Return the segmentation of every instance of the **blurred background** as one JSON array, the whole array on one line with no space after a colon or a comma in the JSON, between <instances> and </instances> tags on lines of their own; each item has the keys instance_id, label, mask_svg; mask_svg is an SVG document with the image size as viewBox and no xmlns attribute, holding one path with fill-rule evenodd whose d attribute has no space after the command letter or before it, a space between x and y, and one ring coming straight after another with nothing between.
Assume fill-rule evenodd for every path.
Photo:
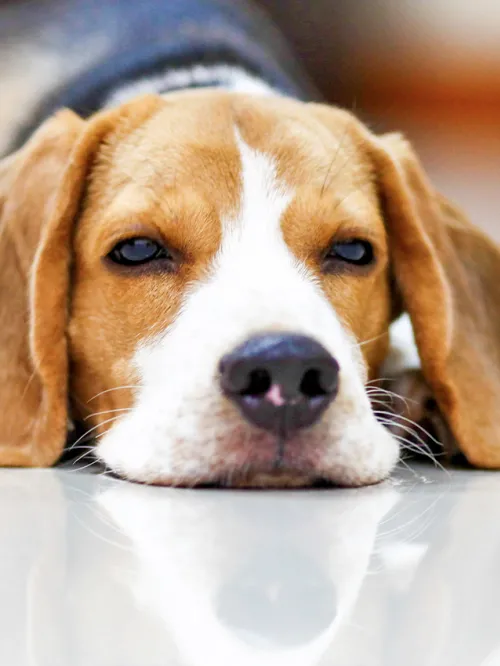
<instances>
[{"instance_id":1,"label":"blurred background","mask_svg":"<svg viewBox=\"0 0 500 666\"><path fill-rule=\"evenodd\" d=\"M475 223L483 226L500 241L500 0L260 0L260 4L268 11L293 43L309 71L328 100L353 109L376 130L402 130L414 143L435 184L447 195L463 207Z\"/></svg>"},{"instance_id":2,"label":"blurred background","mask_svg":"<svg viewBox=\"0 0 500 666\"><path fill-rule=\"evenodd\" d=\"M473 221L485 228L500 241L500 0L253 0L267 11L285 34L326 99L333 103L352 109L377 131L401 129L414 143L436 185L464 208ZM57 5L56 12L64 12L64 0L0 0L0 154L2 150L2 128L15 109L21 109L29 103L32 84L21 86L19 79L20 70L36 84L53 64L33 56L33 50L26 50L25 43L36 42L42 17ZM8 14L21 4L30 7L15 35L9 28ZM32 27L22 27L27 16ZM102 0L102 7L114 0ZM225 0L236 5L241 0ZM14 60L18 67L8 68Z\"/></svg>"}]
</instances>

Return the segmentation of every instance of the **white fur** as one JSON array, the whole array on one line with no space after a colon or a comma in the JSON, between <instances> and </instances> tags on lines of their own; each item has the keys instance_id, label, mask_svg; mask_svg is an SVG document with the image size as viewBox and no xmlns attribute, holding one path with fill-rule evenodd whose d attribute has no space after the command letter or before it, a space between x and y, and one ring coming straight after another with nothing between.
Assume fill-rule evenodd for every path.
<instances>
[{"instance_id":1,"label":"white fur","mask_svg":"<svg viewBox=\"0 0 500 666\"><path fill-rule=\"evenodd\" d=\"M134 360L142 381L134 407L101 440L97 449L98 455L112 468L133 479L171 483L190 483L217 479L220 474L232 474L241 466L242 452L246 452L245 462L252 463L253 449L271 436L247 425L233 405L223 397L218 385L217 369L220 358L251 336L270 331L286 331L312 336L336 357L340 366L340 386L338 396L319 423L301 434L300 451L322 451L317 473L339 483L355 485L377 481L388 475L398 456L397 443L375 419L364 389L365 370L359 350L314 279L287 247L281 232L281 218L294 197L294 191L276 178L276 167L269 157L252 149L237 135L241 158L242 195L239 209L231 218L222 220L223 240L209 275L188 292L176 321L160 337L141 343Z\"/></svg>"},{"instance_id":2,"label":"white fur","mask_svg":"<svg viewBox=\"0 0 500 666\"><path fill-rule=\"evenodd\" d=\"M194 86L212 86L225 89L234 92L262 95L273 95L277 92L263 80L249 73L240 67L222 64L209 66L199 64L191 67L172 70L168 70L161 74L140 79L125 85L116 90L109 96L104 105L106 107L114 107L132 99L138 95L155 93L160 94L167 94L170 90L188 89Z\"/></svg>"},{"instance_id":3,"label":"white fur","mask_svg":"<svg viewBox=\"0 0 500 666\"><path fill-rule=\"evenodd\" d=\"M390 351L384 363L382 371L383 376L391 377L409 369L417 369L421 367L421 362L415 340L413 328L409 316L405 313L394 322L390 328Z\"/></svg>"}]
</instances>

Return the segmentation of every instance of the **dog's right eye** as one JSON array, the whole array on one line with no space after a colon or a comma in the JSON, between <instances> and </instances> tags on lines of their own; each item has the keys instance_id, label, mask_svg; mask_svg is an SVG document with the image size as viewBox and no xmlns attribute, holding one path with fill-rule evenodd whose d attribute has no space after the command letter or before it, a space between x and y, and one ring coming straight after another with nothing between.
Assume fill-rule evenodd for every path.
<instances>
[{"instance_id":1,"label":"dog's right eye","mask_svg":"<svg viewBox=\"0 0 500 666\"><path fill-rule=\"evenodd\" d=\"M145 264L152 261L161 260L171 260L173 259L168 250L159 243L151 239L139 237L122 241L114 247L108 256L114 263L127 266L136 266Z\"/></svg>"}]
</instances>

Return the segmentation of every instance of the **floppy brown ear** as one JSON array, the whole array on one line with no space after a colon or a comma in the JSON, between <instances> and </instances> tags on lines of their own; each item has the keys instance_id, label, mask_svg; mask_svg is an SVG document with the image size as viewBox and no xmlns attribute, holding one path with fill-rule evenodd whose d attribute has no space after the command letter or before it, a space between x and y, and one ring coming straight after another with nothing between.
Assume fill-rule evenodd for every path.
<instances>
[{"instance_id":1,"label":"floppy brown ear","mask_svg":"<svg viewBox=\"0 0 500 666\"><path fill-rule=\"evenodd\" d=\"M384 206L394 270L405 308L411 318L424 374L461 450L473 465L488 468L500 468L500 269L500 251L493 241L470 223L448 202L433 189L410 145L400 135L387 135L374 140L374 153Z\"/></svg>"},{"instance_id":2,"label":"floppy brown ear","mask_svg":"<svg viewBox=\"0 0 500 666\"><path fill-rule=\"evenodd\" d=\"M161 98L154 96L145 97L84 121L69 110L61 111L42 125L22 150L0 162L0 466L47 466L56 462L63 450L67 435L68 411L68 365L66 332L70 298L70 278L73 223L78 213L89 167L104 136L116 126L117 119L122 118L125 127L129 121L137 124L153 113L159 106Z\"/></svg>"},{"instance_id":3,"label":"floppy brown ear","mask_svg":"<svg viewBox=\"0 0 500 666\"><path fill-rule=\"evenodd\" d=\"M58 458L64 445L67 427L67 363L64 337L69 266L69 252L64 238L54 233L55 228L63 228L60 223L74 214L75 190L78 186L78 174L67 174L72 151L85 123L70 111L63 111L45 123L22 150L0 162L0 465L49 465Z\"/></svg>"}]
</instances>

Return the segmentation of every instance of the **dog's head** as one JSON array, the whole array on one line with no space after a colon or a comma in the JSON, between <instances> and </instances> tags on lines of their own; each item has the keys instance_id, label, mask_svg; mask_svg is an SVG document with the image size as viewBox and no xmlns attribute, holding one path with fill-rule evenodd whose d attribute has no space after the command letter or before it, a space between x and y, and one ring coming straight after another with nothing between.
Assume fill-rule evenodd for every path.
<instances>
[{"instance_id":1,"label":"dog's head","mask_svg":"<svg viewBox=\"0 0 500 666\"><path fill-rule=\"evenodd\" d=\"M496 248L432 189L410 147L399 135L375 136L350 114L336 109L282 99L203 91L144 98L84 121L65 110L46 122L22 150L0 164L1 239L0 305L2 328L0 339L2 427L1 464L50 464L60 456L66 436L68 404L73 418L85 419L97 437L97 456L124 477L149 482L184 485L216 482L245 485L302 485L321 480L350 485L375 482L387 476L398 458L398 443L374 417L365 386L377 374L387 352L389 323L402 308L410 313L425 374L461 448L472 463L490 467L500 466L498 431L488 418L500 394L498 344L500 337L500 256Z\"/></svg>"}]
</instances>

